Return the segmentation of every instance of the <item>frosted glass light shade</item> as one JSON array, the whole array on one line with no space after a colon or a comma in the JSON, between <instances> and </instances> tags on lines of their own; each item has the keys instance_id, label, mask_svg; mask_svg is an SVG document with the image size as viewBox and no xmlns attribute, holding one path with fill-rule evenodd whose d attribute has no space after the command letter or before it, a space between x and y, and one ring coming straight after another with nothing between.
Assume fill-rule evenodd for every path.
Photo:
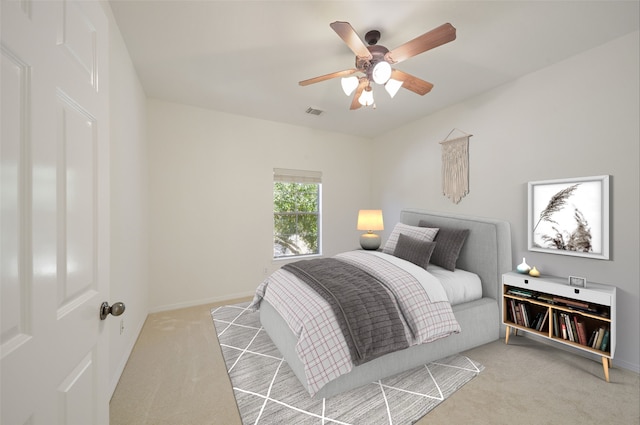
<instances>
[{"instance_id":1,"label":"frosted glass light shade","mask_svg":"<svg viewBox=\"0 0 640 425\"><path fill-rule=\"evenodd\" d=\"M369 86L362 91L362 92L358 100L361 105L365 106L369 106L373 104L374 102L372 90Z\"/></svg>"},{"instance_id":2,"label":"frosted glass light shade","mask_svg":"<svg viewBox=\"0 0 640 425\"><path fill-rule=\"evenodd\" d=\"M393 79L389 79L385 85L385 89L389 94L392 99L404 83L401 81Z\"/></svg>"},{"instance_id":3,"label":"frosted glass light shade","mask_svg":"<svg viewBox=\"0 0 640 425\"><path fill-rule=\"evenodd\" d=\"M376 64L373 69L372 73L372 77L374 81L378 84L384 84L388 81L391 76L392 71L391 67L389 63L385 61L381 61Z\"/></svg>"},{"instance_id":4,"label":"frosted glass light shade","mask_svg":"<svg viewBox=\"0 0 640 425\"><path fill-rule=\"evenodd\" d=\"M351 95L353 92L357 87L359 83L358 78L354 76L350 76L352 77L345 77L341 79L341 85L344 92L347 96Z\"/></svg>"}]
</instances>

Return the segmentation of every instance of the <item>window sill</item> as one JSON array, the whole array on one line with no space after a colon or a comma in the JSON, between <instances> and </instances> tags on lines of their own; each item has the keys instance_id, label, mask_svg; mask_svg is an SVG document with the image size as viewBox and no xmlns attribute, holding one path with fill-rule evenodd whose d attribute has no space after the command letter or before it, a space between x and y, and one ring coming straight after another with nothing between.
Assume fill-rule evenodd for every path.
<instances>
[{"instance_id":1,"label":"window sill","mask_svg":"<svg viewBox=\"0 0 640 425\"><path fill-rule=\"evenodd\" d=\"M292 261L297 261L295 260L314 258L320 257L324 256L320 253L318 254L309 254L305 255L289 256L285 256L272 258L273 262Z\"/></svg>"}]
</instances>

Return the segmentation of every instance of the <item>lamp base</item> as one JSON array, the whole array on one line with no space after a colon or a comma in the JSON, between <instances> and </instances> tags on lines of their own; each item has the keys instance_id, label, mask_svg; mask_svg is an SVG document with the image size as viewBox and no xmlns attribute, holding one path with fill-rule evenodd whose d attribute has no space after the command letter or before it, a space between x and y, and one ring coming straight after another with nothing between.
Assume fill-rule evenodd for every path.
<instances>
[{"instance_id":1,"label":"lamp base","mask_svg":"<svg viewBox=\"0 0 640 425\"><path fill-rule=\"evenodd\" d=\"M380 247L381 243L381 238L379 235L372 233L366 233L361 235L360 240L360 244L363 250L376 250Z\"/></svg>"}]
</instances>

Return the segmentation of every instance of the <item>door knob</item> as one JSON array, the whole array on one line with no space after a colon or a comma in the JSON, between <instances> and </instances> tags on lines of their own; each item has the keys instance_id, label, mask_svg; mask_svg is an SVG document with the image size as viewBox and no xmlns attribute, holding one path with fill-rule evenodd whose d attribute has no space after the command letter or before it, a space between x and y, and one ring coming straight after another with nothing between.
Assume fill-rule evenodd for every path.
<instances>
[{"instance_id":1,"label":"door knob","mask_svg":"<svg viewBox=\"0 0 640 425\"><path fill-rule=\"evenodd\" d=\"M122 314L125 310L125 305L121 302L117 302L110 306L107 302L103 302L100 308L100 319L105 320L110 313L114 316L118 316Z\"/></svg>"}]
</instances>

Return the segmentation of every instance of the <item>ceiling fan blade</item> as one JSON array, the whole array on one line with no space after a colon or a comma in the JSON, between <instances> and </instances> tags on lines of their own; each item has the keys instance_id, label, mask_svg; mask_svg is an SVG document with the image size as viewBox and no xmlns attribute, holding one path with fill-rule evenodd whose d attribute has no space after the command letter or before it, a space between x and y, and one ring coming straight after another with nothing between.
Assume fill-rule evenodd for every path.
<instances>
[{"instance_id":1,"label":"ceiling fan blade","mask_svg":"<svg viewBox=\"0 0 640 425\"><path fill-rule=\"evenodd\" d=\"M335 78L348 76L357 72L357 69L349 69L328 74L301 81L299 83L300 86L305 86Z\"/></svg>"},{"instance_id":2,"label":"ceiling fan blade","mask_svg":"<svg viewBox=\"0 0 640 425\"><path fill-rule=\"evenodd\" d=\"M359 108L362 106L359 101L360 96L365 88L369 83L368 79L366 77L362 77L359 81L359 84L356 90L351 103L350 110L354 110Z\"/></svg>"},{"instance_id":3,"label":"ceiling fan blade","mask_svg":"<svg viewBox=\"0 0 640 425\"><path fill-rule=\"evenodd\" d=\"M367 59L372 59L373 57L367 48L353 28L348 22L343 22L337 21L330 24L330 27L338 34L351 50L355 53L358 58Z\"/></svg>"},{"instance_id":4,"label":"ceiling fan blade","mask_svg":"<svg viewBox=\"0 0 640 425\"><path fill-rule=\"evenodd\" d=\"M450 23L446 23L390 51L385 55L385 59L392 64L401 62L412 57L429 50L452 41L456 39L456 29Z\"/></svg>"},{"instance_id":5,"label":"ceiling fan blade","mask_svg":"<svg viewBox=\"0 0 640 425\"><path fill-rule=\"evenodd\" d=\"M429 92L433 88L433 84L418 78L412 75L396 69L393 69L391 78L397 80L402 81L403 83L402 87L420 95L424 95Z\"/></svg>"}]
</instances>

